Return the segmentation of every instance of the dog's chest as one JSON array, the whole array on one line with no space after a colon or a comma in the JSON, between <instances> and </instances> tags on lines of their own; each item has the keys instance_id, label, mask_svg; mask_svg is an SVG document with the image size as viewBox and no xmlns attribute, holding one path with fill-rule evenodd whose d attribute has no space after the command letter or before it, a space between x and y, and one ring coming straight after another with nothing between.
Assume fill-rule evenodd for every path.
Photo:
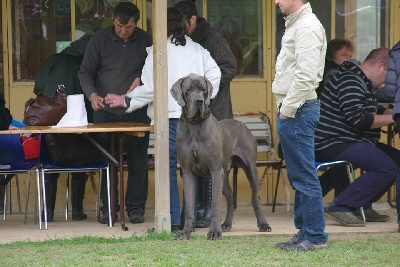
<instances>
[{"instance_id":1,"label":"dog's chest","mask_svg":"<svg viewBox=\"0 0 400 267\"><path fill-rule=\"evenodd\" d=\"M177 133L177 148L179 160L182 168L188 168L194 173L199 176L208 176L210 173L210 168L216 167L216 162L222 162L222 158L219 158L222 156L220 142L216 142L210 137L209 133L205 132L195 131L190 131L192 132Z\"/></svg>"}]
</instances>

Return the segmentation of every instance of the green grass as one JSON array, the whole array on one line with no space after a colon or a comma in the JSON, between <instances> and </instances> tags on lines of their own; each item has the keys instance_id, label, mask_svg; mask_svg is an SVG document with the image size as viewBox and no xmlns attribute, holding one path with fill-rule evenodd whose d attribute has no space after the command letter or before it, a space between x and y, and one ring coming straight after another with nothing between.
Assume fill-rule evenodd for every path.
<instances>
[{"instance_id":1,"label":"green grass","mask_svg":"<svg viewBox=\"0 0 400 267\"><path fill-rule=\"evenodd\" d=\"M41 242L17 242L4 245L0 245L1 265L6 266L142 266L238 266L358 266L399 266L400 233L373 234L369 233L355 234L336 234L331 236L328 249L310 252L288 252L273 248L275 243L285 241L291 237L286 235L227 236L219 241L208 241L204 236L193 235L191 240L178 241L173 239L173 234L167 233L158 234L151 232L142 237L134 236L127 238L112 238L78 237L71 239L60 239Z\"/></svg>"}]
</instances>

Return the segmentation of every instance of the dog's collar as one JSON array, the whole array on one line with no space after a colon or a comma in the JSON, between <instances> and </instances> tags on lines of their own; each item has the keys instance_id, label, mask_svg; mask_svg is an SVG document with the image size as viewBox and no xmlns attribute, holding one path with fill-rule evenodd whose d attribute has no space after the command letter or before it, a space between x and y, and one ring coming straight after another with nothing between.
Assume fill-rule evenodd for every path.
<instances>
[{"instance_id":1,"label":"dog's collar","mask_svg":"<svg viewBox=\"0 0 400 267\"><path fill-rule=\"evenodd\" d=\"M211 112L208 112L208 113L205 117L201 118L196 117L195 119L189 119L185 118L182 114L181 116L181 119L186 122L189 123L194 124L199 123L203 121L208 118L211 114Z\"/></svg>"}]
</instances>

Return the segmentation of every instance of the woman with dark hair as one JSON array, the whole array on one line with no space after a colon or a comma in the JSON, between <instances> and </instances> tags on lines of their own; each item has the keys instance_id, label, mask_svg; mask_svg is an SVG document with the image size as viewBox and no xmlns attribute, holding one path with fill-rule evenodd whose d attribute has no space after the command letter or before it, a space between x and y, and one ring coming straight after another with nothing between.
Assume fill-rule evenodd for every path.
<instances>
[{"instance_id":1,"label":"woman with dark hair","mask_svg":"<svg viewBox=\"0 0 400 267\"><path fill-rule=\"evenodd\" d=\"M216 62L221 71L221 80L218 94L211 103L210 107L212 115L218 120L227 119L232 119L233 115L230 92L230 83L237 72L237 62L228 42L220 33L213 29L206 19L199 17L195 3L197 1L189 0L185 0L177 3L174 7L181 11L184 15L187 22L188 35L197 43L209 51L211 56ZM211 180L208 176L206 179L198 179L198 201L196 217L196 227L203 228L209 227L211 222Z\"/></svg>"},{"instance_id":2,"label":"woman with dark hair","mask_svg":"<svg viewBox=\"0 0 400 267\"><path fill-rule=\"evenodd\" d=\"M193 73L204 76L210 81L213 86L213 92L211 98L214 98L218 92L221 75L220 69L212 58L209 52L193 41L186 35L187 31L186 22L181 12L175 8L168 8L167 13L167 31L168 39L167 43L168 65L168 85L164 88L169 91L174 83L179 79L191 73ZM143 85L137 87L130 91L125 95L107 94L105 102L113 108L118 107L125 107L127 112L131 112L144 106L150 104L148 110L148 115L153 119L153 113L154 107L152 103L154 99L153 66L153 47L149 47L148 54L142 71L141 80ZM169 119L169 148L170 180L170 206L172 231L177 231L180 225L180 204L177 180L177 173L176 130L178 121L181 115L181 108L170 93L168 97Z\"/></svg>"},{"instance_id":3,"label":"woman with dark hair","mask_svg":"<svg viewBox=\"0 0 400 267\"><path fill-rule=\"evenodd\" d=\"M337 70L342 63L347 60L351 58L354 51L354 47L349 40L345 39L335 38L337 39L333 39L327 43L327 47L325 61L325 66L323 76L323 80L319 84L318 88L316 90L318 96L320 96L321 92L329 79Z\"/></svg>"}]
</instances>

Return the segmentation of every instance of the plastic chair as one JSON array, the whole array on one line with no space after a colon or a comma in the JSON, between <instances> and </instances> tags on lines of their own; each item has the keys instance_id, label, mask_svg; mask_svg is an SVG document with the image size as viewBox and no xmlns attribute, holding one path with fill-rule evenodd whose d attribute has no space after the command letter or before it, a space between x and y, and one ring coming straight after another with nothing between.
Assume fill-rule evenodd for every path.
<instances>
[{"instance_id":1,"label":"plastic chair","mask_svg":"<svg viewBox=\"0 0 400 267\"><path fill-rule=\"evenodd\" d=\"M1 149L0 154L0 175L15 175L17 184L17 192L18 196L19 208L20 210L20 200L19 191L18 174L23 173L28 175L27 190L27 194L25 204L25 209L24 224L28 223L27 222L27 212L28 206L29 194L30 172L36 167L39 162L39 159L26 160L24 154L19 134L0 134L0 145ZM6 220L7 193L7 186L5 189L4 208L4 212L3 219Z\"/></svg>"},{"instance_id":2,"label":"plastic chair","mask_svg":"<svg viewBox=\"0 0 400 267\"><path fill-rule=\"evenodd\" d=\"M281 167L282 169L283 160L279 159L275 159L274 154L275 156L274 144L272 139L271 126L270 120L267 115L261 112L256 113L247 113L243 114L237 113L234 118L244 123L246 127L250 129L254 137L256 137L257 143L257 153L262 153L271 152L272 156L272 159L264 160L255 160L256 167L265 167L262 175L260 181L263 181L267 175L268 169L271 168L276 169L280 172ZM233 166L233 194L234 208L236 211L237 205L237 196L238 192L237 187L238 167Z\"/></svg>"},{"instance_id":3,"label":"plastic chair","mask_svg":"<svg viewBox=\"0 0 400 267\"><path fill-rule=\"evenodd\" d=\"M109 164L104 161L94 164L78 166L64 166L52 164L50 158L47 145L45 141L45 134L41 134L40 145L40 164L36 171L36 176L38 197L39 227L42 230L42 220L41 216L42 210L42 204L43 206L44 218L44 223L46 231L48 229L47 216L47 209L45 184L45 180L44 178L46 173L66 173L81 172L85 171L88 172L99 172L100 182L102 178L102 170L106 170L107 179L108 203L109 214L111 214L110 191L110 175ZM68 208L68 185L67 188L66 218L67 220ZM109 222L109 226L112 227L111 216L109 216L110 220ZM42 196L43 198L43 204L42 203ZM68 178L69 181L69 175Z\"/></svg>"}]
</instances>

